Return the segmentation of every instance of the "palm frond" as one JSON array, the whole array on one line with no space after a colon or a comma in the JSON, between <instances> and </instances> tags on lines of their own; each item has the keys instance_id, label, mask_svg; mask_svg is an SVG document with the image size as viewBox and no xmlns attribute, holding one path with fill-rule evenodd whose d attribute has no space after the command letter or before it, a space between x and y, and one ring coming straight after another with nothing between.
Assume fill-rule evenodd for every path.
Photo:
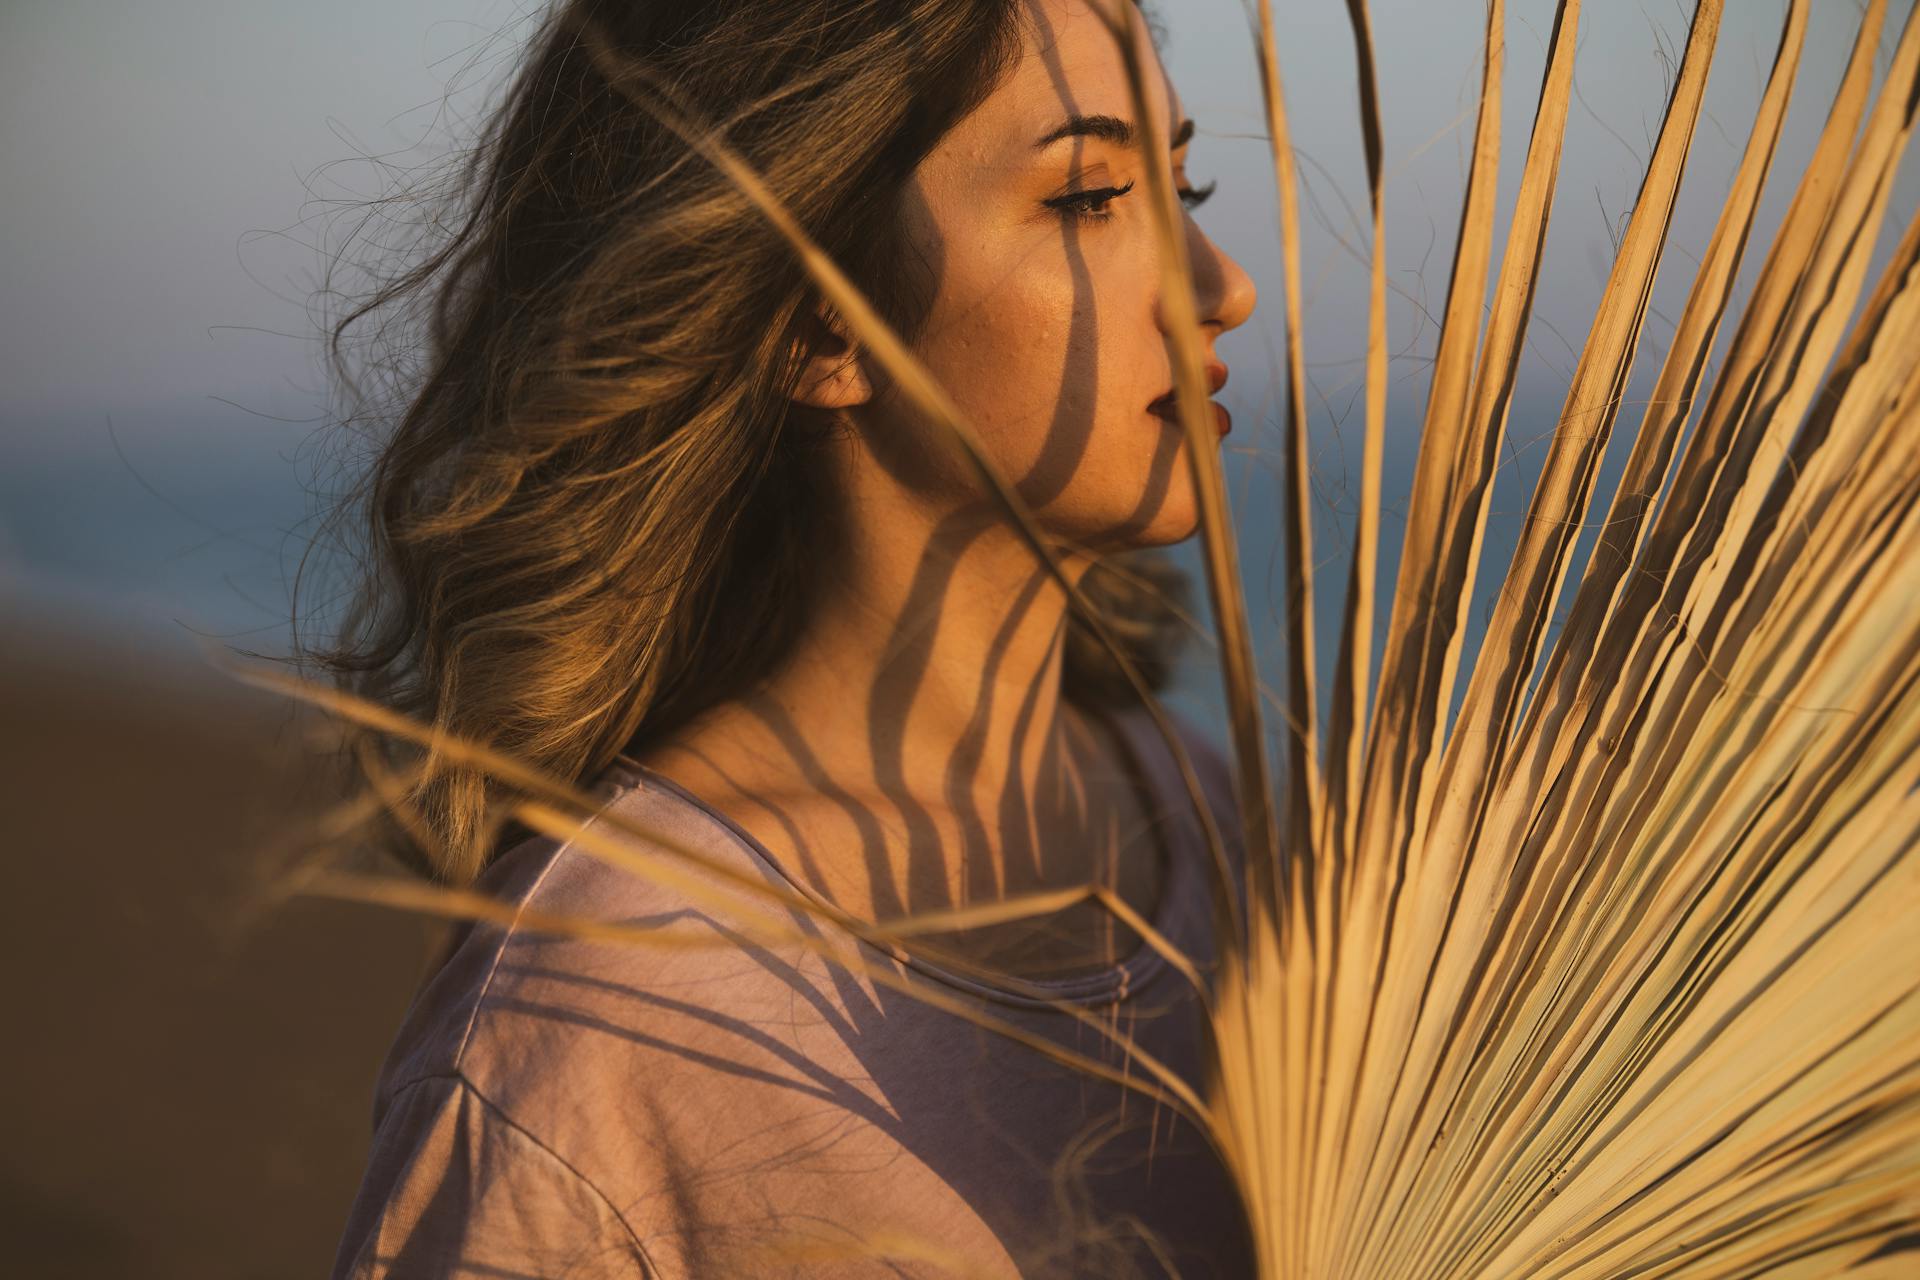
<instances>
[{"instance_id":1,"label":"palm frond","mask_svg":"<svg viewBox=\"0 0 1920 1280\"><path fill-rule=\"evenodd\" d=\"M1664 119L1455 721L1446 725L1496 458L1549 222L1580 6L1558 10L1525 169L1484 334L1480 312L1493 223L1503 5L1490 3L1479 117L1380 682L1365 688L1374 518L1372 365L1380 353L1377 118L1363 6L1353 5L1375 221L1367 459L1342 648L1319 825L1289 823L1287 928L1236 956L1219 999L1213 1103L1247 1195L1265 1276L1750 1275L1844 1247L1861 1259L1912 1223L1920 1206L1920 1027L1913 998L1916 953L1894 920L1915 910L1917 595L1920 336L1911 323L1917 232L1910 231L1843 344L1913 117L1920 30L1910 17L1877 96L1869 94L1884 5L1869 5L1831 113L1719 370L1706 372L1776 150L1811 14L1793 2L1751 132L1563 630L1546 643L1636 352L1710 66L1721 7L1698 5ZM1283 119L1270 14L1256 12L1269 121ZM1289 539L1289 591L1305 570L1304 538ZM1374 710L1363 741L1354 734L1370 691ZM1276 154L1285 210L1291 158Z\"/></svg>"}]
</instances>

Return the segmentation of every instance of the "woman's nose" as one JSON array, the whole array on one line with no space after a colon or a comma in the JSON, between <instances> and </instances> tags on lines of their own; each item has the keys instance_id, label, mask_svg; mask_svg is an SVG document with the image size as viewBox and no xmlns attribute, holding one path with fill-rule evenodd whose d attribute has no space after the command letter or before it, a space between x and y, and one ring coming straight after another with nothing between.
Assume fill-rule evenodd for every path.
<instances>
[{"instance_id":1,"label":"woman's nose","mask_svg":"<svg viewBox=\"0 0 1920 1280\"><path fill-rule=\"evenodd\" d=\"M1248 319L1256 305L1257 293L1252 279L1236 260L1212 242L1190 217L1190 254L1198 309L1202 323L1215 326L1222 332L1236 328Z\"/></svg>"}]
</instances>

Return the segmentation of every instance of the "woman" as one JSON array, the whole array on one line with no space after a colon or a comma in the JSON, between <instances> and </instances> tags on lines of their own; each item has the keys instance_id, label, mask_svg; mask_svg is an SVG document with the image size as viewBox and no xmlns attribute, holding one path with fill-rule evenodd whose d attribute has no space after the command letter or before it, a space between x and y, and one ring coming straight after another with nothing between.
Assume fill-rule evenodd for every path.
<instances>
[{"instance_id":1,"label":"woman","mask_svg":"<svg viewBox=\"0 0 1920 1280\"><path fill-rule=\"evenodd\" d=\"M607 813L867 921L1100 881L1203 963L1213 954L1201 837L1168 747L996 501L900 396L752 204L662 120L661 106L711 124L881 308L955 400L1151 682L1166 677L1174 618L1141 551L1192 536L1197 518L1173 387L1144 166L1164 166L1190 204L1186 121L1149 44L1139 41L1161 155L1144 151L1119 44L1087 0L580 0L548 22L470 169L472 200L443 247L360 316L427 299L433 343L370 477L376 575L332 664L354 687L594 788ZM336 1263L336 1276L618 1276L1247 1274L1243 1217L1219 1160L1184 1118L860 973L887 956L827 923L808 926L855 964L755 942L753 902L729 914L551 838L497 838L497 795L477 774L441 766L412 795L422 869L534 912L649 924L672 946L624 947L487 924L463 931L413 1004L377 1088L375 1148ZM1191 986L1102 907L1086 903L1042 918L945 933L942 964L914 954L896 968L926 989L1118 1067L1125 1056L1061 1004L1095 1014L1198 1084L1202 1033ZM1251 281L1187 219L1205 349L1252 311ZM1217 753L1188 738L1222 825L1230 802Z\"/></svg>"}]
</instances>

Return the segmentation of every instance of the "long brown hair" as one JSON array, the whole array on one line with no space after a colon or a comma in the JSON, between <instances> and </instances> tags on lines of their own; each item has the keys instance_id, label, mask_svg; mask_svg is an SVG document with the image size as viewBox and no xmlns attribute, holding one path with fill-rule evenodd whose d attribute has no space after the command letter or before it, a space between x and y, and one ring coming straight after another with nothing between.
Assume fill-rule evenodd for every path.
<instances>
[{"instance_id":1,"label":"long brown hair","mask_svg":"<svg viewBox=\"0 0 1920 1280\"><path fill-rule=\"evenodd\" d=\"M330 326L330 355L352 424L378 426L374 456L332 527L346 532L358 566L343 624L311 657L345 687L570 780L591 778L625 747L653 742L773 672L807 624L817 573L838 534L823 447L832 419L792 403L794 335L817 301L802 268L750 203L615 79L612 57L673 91L677 109L716 125L807 229L909 338L924 315L933 283L899 236L898 199L919 161L993 88L1019 49L1018 0L572 0L546 14L518 73L430 211L437 238ZM479 873L495 835L489 781L429 755L405 785L416 847L397 849L414 868L458 884ZM1179 575L1159 560L1132 555L1124 572L1095 568L1084 587L1151 686L1170 675ZM1110 657L1079 618L1070 621L1063 664L1068 697L1109 700L1124 686Z\"/></svg>"}]
</instances>

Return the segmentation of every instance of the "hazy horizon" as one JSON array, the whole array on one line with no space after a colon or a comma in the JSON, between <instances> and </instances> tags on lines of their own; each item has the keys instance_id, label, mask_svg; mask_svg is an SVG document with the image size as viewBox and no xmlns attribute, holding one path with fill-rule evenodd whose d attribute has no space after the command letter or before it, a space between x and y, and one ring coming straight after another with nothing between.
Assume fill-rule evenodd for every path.
<instances>
[{"instance_id":1,"label":"hazy horizon","mask_svg":"<svg viewBox=\"0 0 1920 1280\"><path fill-rule=\"evenodd\" d=\"M0 20L0 151L9 179L7 231L0 252L0 580L51 587L261 648L285 643L286 583L311 528L313 485L333 479L309 295L353 205L382 190L381 163L408 169L436 153L435 117L471 115L498 71L511 65L529 5L411 0L380 5L253 7L242 22L206 0L162 7L15 1ZM1482 583L1500 567L1610 257L1609 227L1629 206L1665 100L1666 66L1687 33L1680 7L1590 6L1583 20L1576 101L1526 365L1510 426ZM1228 461L1254 613L1273 614L1281 292L1272 178L1243 10L1237 0L1163 2L1169 69L1199 127L1191 171L1220 185L1202 223L1254 275L1263 299L1253 322L1220 344L1236 372L1224 397L1237 415ZM1357 465L1365 286L1362 179L1351 38L1343 5L1281 6L1282 61L1303 178L1307 355L1313 386L1323 631L1337 616L1350 466ZM1443 301L1480 58L1480 6L1402 0L1373 6L1384 93L1392 365L1387 492L1396 511L1409 474L1434 328L1420 314ZM1644 392L1735 160L1776 43L1784 0L1729 7L1689 174L1634 382ZM1845 58L1857 8L1817 5L1799 86L1760 222L1763 238L1779 218ZM1530 122L1552 4L1510 5L1501 206L1509 205ZM1920 178L1908 164L1889 209L1887 243L1914 213ZM1630 391L1609 456L1617 463L1639 417ZM1887 48L1912 4L1890 5ZM1748 252L1749 279L1766 241Z\"/></svg>"}]
</instances>

